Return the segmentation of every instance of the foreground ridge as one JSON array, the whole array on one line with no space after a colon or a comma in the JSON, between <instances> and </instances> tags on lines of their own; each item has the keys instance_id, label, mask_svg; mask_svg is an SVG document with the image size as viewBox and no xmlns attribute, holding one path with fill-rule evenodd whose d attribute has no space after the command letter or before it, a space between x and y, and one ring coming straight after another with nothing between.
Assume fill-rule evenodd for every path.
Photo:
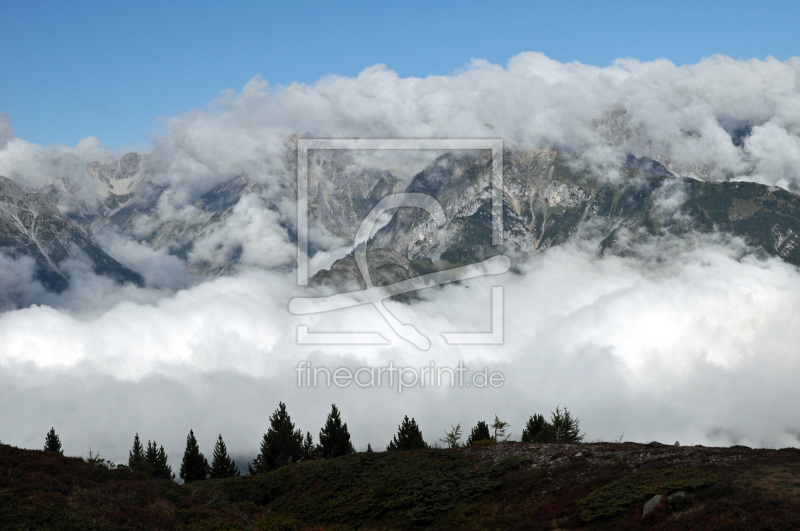
<instances>
[{"instance_id":1,"label":"foreground ridge","mask_svg":"<svg viewBox=\"0 0 800 531\"><path fill-rule=\"evenodd\" d=\"M727 448L603 442L570 444L490 443L455 449L425 449L405 452L357 453L334 459L296 463L265 474L179 485L98 461L0 445L0 527L14 529L45 527L118 528L195 528L200 527L302 529L318 528L407 528L411 527L507 529L598 528L652 529L721 528L731 529L790 528L800 527L800 485L795 479L800 468L800 449L752 449L740 445Z\"/></svg>"}]
</instances>

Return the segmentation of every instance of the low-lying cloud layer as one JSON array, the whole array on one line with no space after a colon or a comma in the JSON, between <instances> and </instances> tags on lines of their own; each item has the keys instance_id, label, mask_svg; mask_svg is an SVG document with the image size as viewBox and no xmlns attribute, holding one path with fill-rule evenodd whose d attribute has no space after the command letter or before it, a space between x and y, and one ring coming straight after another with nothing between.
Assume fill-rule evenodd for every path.
<instances>
[{"instance_id":1,"label":"low-lying cloud layer","mask_svg":"<svg viewBox=\"0 0 800 531\"><path fill-rule=\"evenodd\" d=\"M794 189L800 184L800 61L741 61L717 56L689 66L621 60L606 68L555 62L538 53L515 56L506 67L475 61L454 75L406 79L378 65L353 78L328 77L315 84L273 88L257 76L240 92L226 91L207 109L172 118L144 160L154 184L169 186L151 217L139 220L144 230L168 220L190 219L196 212L189 204L215 185L242 174L258 181L262 187L237 205L226 224L213 228L195 248L196 258L214 260L241 252L242 269L237 275L201 282L185 273L176 258L110 231L98 235L112 255L144 273L148 288L116 288L76 269L77 286L41 306L0 313L0 441L38 448L53 425L71 455L100 450L104 457L124 461L135 432L164 444L176 467L189 428L194 429L207 455L218 432L223 434L231 452L253 454L279 399L286 402L297 426L316 435L332 403L338 403L359 447L386 445L404 414L416 417L430 443L454 423L469 427L496 414L509 421L517 439L528 416L565 403L580 417L588 439L648 441L786 446L797 444L800 359L794 346L800 342L800 277L795 268L775 259L756 259L740 241L720 235L644 242L631 257L598 256L596 238L552 249L519 265L523 273L482 279L430 291L416 305L387 304L401 321L417 325L433 339L433 349L424 353L400 341L371 305L302 318L287 312L290 298L308 293L296 287L292 246L281 223L292 220L294 177L285 159L287 136L308 131L316 137L455 138L502 137L508 146L550 147L582 153L597 171L611 178L627 152L658 158L677 172L712 179L747 179ZM332 369L341 366L455 366L462 360L472 371L487 367L506 376L502 389L424 389L298 388L295 368L302 359ZM91 137L74 146L38 146L13 137L7 117L0 117L0 173L34 189L67 182L77 201L95 202L101 197L84 164L117 156ZM488 329L490 287L498 283L505 285L505 343L497 346L456 347L444 345L439 332ZM296 344L299 323L317 331L376 330L396 342L389 346L321 347ZM2 259L2 289L15 290L30 277L31 262ZM660 204L666 214L676 211L681 190L671 190ZM333 239L323 252L335 254L342 241Z\"/></svg>"},{"instance_id":2,"label":"low-lying cloud layer","mask_svg":"<svg viewBox=\"0 0 800 531\"><path fill-rule=\"evenodd\" d=\"M210 445L218 431L224 433L232 450L252 454L266 426L266 418L281 399L287 402L298 427L316 434L331 403L340 404L359 447L385 445L405 413L417 418L431 443L453 422L469 425L497 414L511 422L517 437L527 416L566 402L581 419L589 439L615 440L624 431L626 439L783 446L796 444L800 417L794 406L800 395L795 384L800 368L795 346L800 338L795 308L800 304L800 284L796 270L777 259L761 260L740 253L743 243L711 236L688 244L653 246L661 267L644 258L598 257L589 243L556 248L529 261L522 275L486 278L431 291L416 305L388 304L399 320L416 325L433 340L431 351L418 351L397 338L371 305L301 319L288 313L287 301L298 292L292 275L256 271L210 281L154 302L119 302L99 314L33 307L0 315L2 398L2 425L14 427L3 434L3 441L38 447L43 426L57 425L69 453L85 453L90 445L113 459L122 459L133 432L161 441L177 456L190 427ZM472 373L486 367L504 374L507 382L500 389L398 388L298 388L297 364L306 359L315 367L406 366L456 366L462 360ZM505 286L505 340L502 346L447 347L438 332L488 329L490 318L489 288L499 281ZM305 323L315 331L379 331L395 343L390 346L297 346L296 326Z\"/></svg>"}]
</instances>

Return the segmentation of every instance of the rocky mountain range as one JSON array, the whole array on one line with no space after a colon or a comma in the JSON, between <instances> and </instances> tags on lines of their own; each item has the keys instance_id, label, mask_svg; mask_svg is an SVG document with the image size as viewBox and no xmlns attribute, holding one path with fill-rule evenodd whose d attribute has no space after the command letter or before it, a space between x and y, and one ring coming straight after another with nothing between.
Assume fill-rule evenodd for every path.
<instances>
[{"instance_id":1,"label":"rocky mountain range","mask_svg":"<svg viewBox=\"0 0 800 531\"><path fill-rule=\"evenodd\" d=\"M443 156L416 176L405 191L431 195L442 205L447 222L438 226L426 211L413 208L399 208L390 222L378 231L368 245L369 267L378 285L392 283L435 270L473 263L504 252L516 255L544 251L587 231L599 241L598 253L632 254L636 252L636 243L668 235L686 237L693 233L721 232L740 237L760 253L777 256L794 265L800 265L800 197L783 189L750 182L716 182L677 176L656 160L629 156L620 178L611 181L594 175L575 157L549 150L507 151L504 156L503 187L503 246L492 246L491 198L490 193L491 160L488 155L459 157ZM335 263L330 270L319 272L314 280L320 283L330 282L359 281L360 275L351 254Z\"/></svg>"},{"instance_id":2,"label":"rocky mountain range","mask_svg":"<svg viewBox=\"0 0 800 531\"><path fill-rule=\"evenodd\" d=\"M598 240L597 253L636 254L637 243L667 235L684 237L690 234L718 231L740 237L759 253L776 256L800 266L800 197L786 190L750 182L702 180L696 176L678 176L658 160L630 155L614 179L591 170L579 156L550 150L505 149L503 160L503 246L492 246L491 161L490 152L446 153L411 176L401 170L357 164L347 151L320 150L309 166L309 220L346 241L352 241L362 220L383 197L401 192L418 193L434 197L442 207L445 223L437 223L425 210L405 207L394 211L390 220L375 233L367 244L368 266L377 285L385 285L430 272L473 263L501 253L523 256L565 243L583 233ZM121 158L86 164L86 171L96 185L101 200L93 204L79 203L63 213L54 205L70 191L69 184L39 192L26 190L7 178L0 179L0 246L7 255L34 257L37 268L36 276L48 289L59 292L70 282L61 264L68 258L83 257L91 262L94 271L122 282L142 283L142 277L107 254L90 234L97 226L108 226L155 249L163 247L184 261L189 272L204 275L222 275L237 271L239 255L235 249L222 260L211 261L193 256L194 245L203 235L225 224L244 196L260 196L264 209L279 210L266 196L258 179L242 174L229 178L193 200L190 219L162 219L143 232L137 221L152 214L167 186L153 184L145 156L130 152ZM314 276L312 283L363 283L352 253ZM296 152L291 141L287 143L285 166L290 177L296 170ZM292 219L280 219L289 240L296 240ZM284 193L295 194L289 186Z\"/></svg>"},{"instance_id":3,"label":"rocky mountain range","mask_svg":"<svg viewBox=\"0 0 800 531\"><path fill-rule=\"evenodd\" d=\"M34 278L51 291L60 292L67 288L70 277L63 267L68 259L88 261L96 274L107 276L119 282L131 282L142 286L143 280L140 274L124 266L106 253L89 233L59 211L54 204L39 193L25 190L13 181L5 177L0 177L0 246L5 254L15 258L26 256L32 257L36 264Z\"/></svg>"}]
</instances>

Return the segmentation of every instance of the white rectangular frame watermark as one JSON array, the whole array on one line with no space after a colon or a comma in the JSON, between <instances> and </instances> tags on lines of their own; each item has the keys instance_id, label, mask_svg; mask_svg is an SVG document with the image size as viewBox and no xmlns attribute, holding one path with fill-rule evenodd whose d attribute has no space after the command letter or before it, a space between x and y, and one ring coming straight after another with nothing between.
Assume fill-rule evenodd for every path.
<instances>
[{"instance_id":1,"label":"white rectangular frame watermark","mask_svg":"<svg viewBox=\"0 0 800 531\"><path fill-rule=\"evenodd\" d=\"M492 246L503 245L503 139L365 139L353 138L331 139L319 139L299 138L298 143L297 174L297 201L298 285L307 286L309 281L308 234L308 186L309 152L313 150L491 150L492 158L491 194L492 204Z\"/></svg>"}]
</instances>

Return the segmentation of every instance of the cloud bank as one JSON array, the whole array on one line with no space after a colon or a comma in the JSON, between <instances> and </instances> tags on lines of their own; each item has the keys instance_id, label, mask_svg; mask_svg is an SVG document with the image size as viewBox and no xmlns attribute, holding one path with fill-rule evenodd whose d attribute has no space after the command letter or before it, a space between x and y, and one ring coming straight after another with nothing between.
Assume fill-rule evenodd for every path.
<instances>
[{"instance_id":1,"label":"cloud bank","mask_svg":"<svg viewBox=\"0 0 800 531\"><path fill-rule=\"evenodd\" d=\"M485 330L489 322L489 293L496 277L433 290L412 306L388 303L400 321L417 324L435 340L431 352L420 352L400 342L387 346L327 347L296 345L298 323L318 331L373 330L396 337L372 306L301 318L288 313L288 300L300 293L291 270L292 246L282 225L293 216L293 174L286 158L286 138L305 131L317 137L503 138L507 146L549 147L581 153L597 172L610 178L627 152L659 159L674 171L707 179L746 179L796 190L800 182L800 60L737 61L720 55L683 68L666 61L621 60L606 68L559 63L537 53L524 53L502 66L476 60L453 75L406 79L378 64L354 78L327 77L312 85L273 87L257 76L239 92L226 91L208 107L171 119L144 159L154 186L168 186L150 217L141 219L142 232L168 220L191 220L198 210L189 204L216 185L243 174L261 186L236 206L226 223L213 227L194 249L198 259L222 260L241 252L243 268L236 275L202 282L187 276L175 258L112 231L101 237L115 257L144 271L149 288L98 288L91 276L79 290L42 305L0 314L0 441L36 448L54 425L70 455L86 454L90 446L112 460L124 461L135 432L164 444L176 466L189 428L194 429L207 456L218 432L233 452L254 454L270 413L283 399L299 428L317 434L332 403L338 403L359 448L385 446L405 413L418 419L428 442L435 442L452 423L469 427L496 414L510 422L516 439L527 417L565 403L580 417L588 439L629 440L714 444L796 445L800 430L798 360L800 279L795 268L775 259L757 259L742 242L718 235L643 244L634 257L597 256L595 239L555 248L520 265L523 273L499 278L505 286L505 343L497 346L447 347L437 333L470 329ZM319 366L452 365L462 361L475 370L487 367L507 375L501 389L374 389L298 388L295 368L302 359ZM84 164L119 156L91 137L74 146L38 146L14 137L6 119L0 119L0 172L33 189L61 183L81 202L102 199ZM30 263L0 260L5 290L24 283ZM664 196L663 211L674 212L681 190ZM321 252L335 254L342 241L331 238Z\"/></svg>"},{"instance_id":2,"label":"cloud bank","mask_svg":"<svg viewBox=\"0 0 800 531\"><path fill-rule=\"evenodd\" d=\"M372 306L300 318L287 313L287 301L298 292L292 275L257 270L204 283L152 302L121 301L101 313L36 306L0 315L2 398L2 426L14 426L1 440L35 448L50 425L57 425L68 453L83 454L91 447L121 461L134 433L159 440L177 458L190 427L209 445L222 432L234 452L252 454L279 399L287 402L297 426L316 435L332 402L341 406L358 447L386 445L404 413L416 417L432 443L452 424L473 425L496 414L511 422L516 438L529 415L566 403L578 414L590 440L614 440L624 431L626 439L709 444L796 445L800 417L793 405L800 397L795 383L800 371L796 346L800 335L795 309L800 302L800 284L796 270L777 259L742 258L743 243L710 236L691 243L652 247L662 265L657 270L647 258L597 257L592 242L552 249L526 263L523 273L499 279L505 287L505 340L503 345L461 347L445 346L439 331L485 330L489 322L489 291L498 278L487 278L432 291L414 306L389 303L390 310L403 322L415 324L434 341L430 352L417 351L398 339ZM297 364L304 359L316 367L405 366L456 366L462 360L472 372L486 368L505 374L505 385L498 389L436 388L374 388L298 387ZM395 342L389 346L297 346L296 326L305 323L316 331L378 331Z\"/></svg>"},{"instance_id":3,"label":"cloud bank","mask_svg":"<svg viewBox=\"0 0 800 531\"><path fill-rule=\"evenodd\" d=\"M226 90L207 108L169 119L163 135L154 138L149 164L162 182L197 193L242 172L271 183L283 173L284 140L291 134L308 132L319 138L442 138L499 137L511 145L575 150L598 158L617 157L627 150L668 160L679 171L705 170L713 178L745 177L783 186L797 185L798 134L800 130L800 59L743 61L716 55L696 64L679 67L666 60L645 62L624 58L605 68L573 63L562 64L534 51L514 56L505 67L476 59L452 75L404 79L382 65L371 66L354 78L329 76L312 85L298 84L274 87L257 75L239 92ZM90 137L74 147L39 147L13 137L5 119L0 138L8 144L0 154L0 173L37 186L59 177L77 178L80 170L67 165L66 159L101 160L111 154ZM53 160L65 161L53 167Z\"/></svg>"}]
</instances>

